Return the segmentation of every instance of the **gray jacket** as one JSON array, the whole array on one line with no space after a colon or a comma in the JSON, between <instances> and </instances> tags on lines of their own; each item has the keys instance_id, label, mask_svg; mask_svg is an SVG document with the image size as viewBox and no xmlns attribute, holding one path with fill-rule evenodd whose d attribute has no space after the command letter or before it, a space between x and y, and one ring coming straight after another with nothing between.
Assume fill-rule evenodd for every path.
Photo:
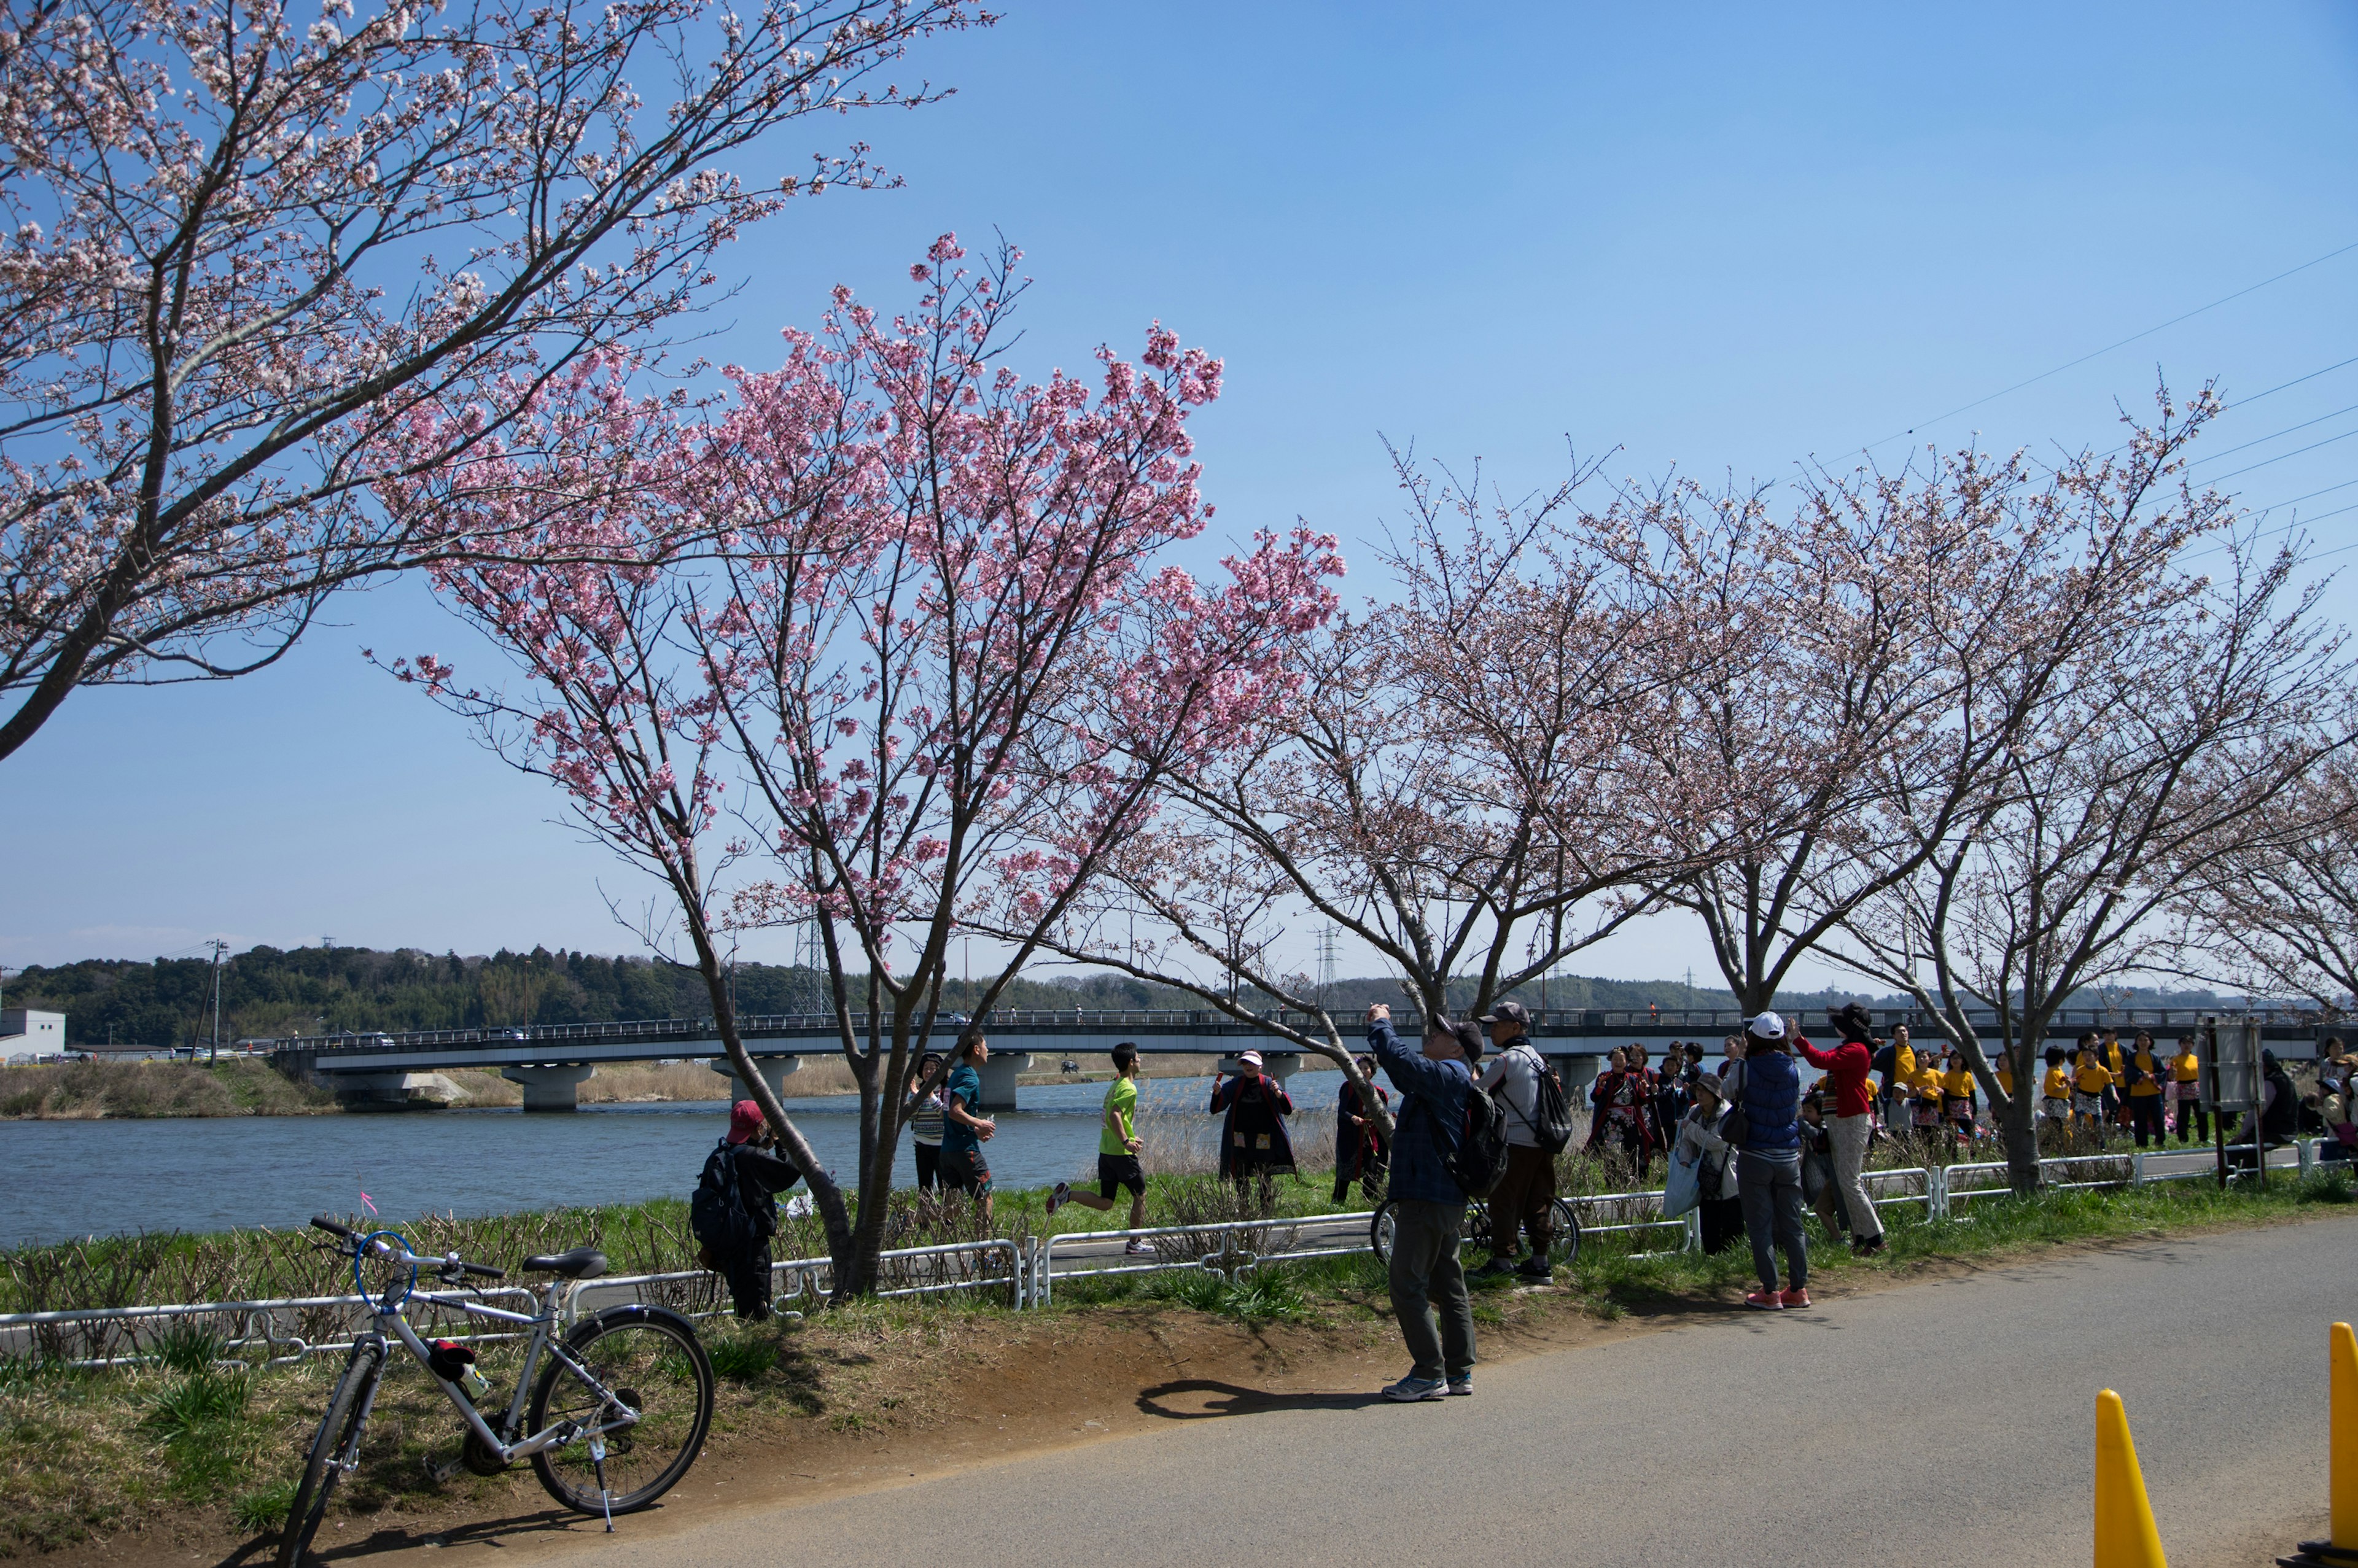
<instances>
[{"instance_id":1,"label":"gray jacket","mask_svg":"<svg viewBox=\"0 0 2358 1568\"><path fill-rule=\"evenodd\" d=\"M1701 1195L1706 1199L1729 1199L1738 1196L1738 1176L1734 1147L1716 1130L1727 1113L1725 1106L1707 1118L1699 1105L1690 1110L1681 1122L1675 1150L1688 1159L1701 1158L1706 1162L1705 1177L1710 1174L1710 1165L1715 1163L1720 1173L1715 1191L1707 1181Z\"/></svg>"}]
</instances>

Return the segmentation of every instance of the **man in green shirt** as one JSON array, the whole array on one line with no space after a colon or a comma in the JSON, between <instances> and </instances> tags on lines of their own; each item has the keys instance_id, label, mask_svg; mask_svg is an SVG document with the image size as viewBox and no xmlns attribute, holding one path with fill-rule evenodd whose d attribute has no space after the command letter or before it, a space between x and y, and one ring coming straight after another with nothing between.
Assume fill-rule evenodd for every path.
<instances>
[{"instance_id":1,"label":"man in green shirt","mask_svg":"<svg viewBox=\"0 0 2358 1568\"><path fill-rule=\"evenodd\" d=\"M1067 1201L1101 1212L1111 1210L1118 1189L1128 1185L1131 1194L1128 1229L1138 1230L1145 1225L1145 1182L1138 1156L1143 1141L1136 1135L1134 1115L1138 1094L1136 1076L1140 1058L1133 1044L1122 1043L1110 1054L1118 1076L1105 1097L1098 1165L1099 1194L1073 1193L1069 1183L1058 1182L1049 1200L1046 1211L1052 1215ZM1125 1254L1141 1255L1152 1250L1142 1239L1134 1237L1125 1245Z\"/></svg>"}]
</instances>

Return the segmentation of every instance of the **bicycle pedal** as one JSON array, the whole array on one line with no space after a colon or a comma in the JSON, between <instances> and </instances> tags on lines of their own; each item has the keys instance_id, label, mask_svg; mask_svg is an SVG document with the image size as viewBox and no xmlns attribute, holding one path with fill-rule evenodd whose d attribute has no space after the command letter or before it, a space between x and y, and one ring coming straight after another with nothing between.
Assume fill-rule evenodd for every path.
<instances>
[{"instance_id":1,"label":"bicycle pedal","mask_svg":"<svg viewBox=\"0 0 2358 1568\"><path fill-rule=\"evenodd\" d=\"M430 1482L438 1486L448 1482L462 1472L467 1467L462 1457L438 1465L428 1458L421 1461Z\"/></svg>"}]
</instances>

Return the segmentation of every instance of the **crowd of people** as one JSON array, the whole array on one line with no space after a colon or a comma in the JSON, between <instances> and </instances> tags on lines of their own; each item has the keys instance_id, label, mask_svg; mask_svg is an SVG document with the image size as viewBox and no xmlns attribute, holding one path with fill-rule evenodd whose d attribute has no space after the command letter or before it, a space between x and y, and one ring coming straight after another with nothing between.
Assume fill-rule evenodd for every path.
<instances>
[{"instance_id":1,"label":"crowd of people","mask_svg":"<svg viewBox=\"0 0 2358 1568\"><path fill-rule=\"evenodd\" d=\"M1885 1248L1884 1228L1864 1182L1870 1148L1883 1136L1946 1140L1955 1152L1989 1136L1975 1080L1957 1049L1918 1049L1905 1024L1877 1040L1866 1010L1855 1002L1829 1014L1837 1041L1822 1050L1767 1011L1725 1039L1714 1065L1699 1043L1672 1043L1658 1068L1643 1044L1615 1049L1592 1087L1588 1150L1628 1161L1641 1173L1658 1152L1691 1181L1706 1253L1747 1243L1759 1284L1745 1303L1766 1312L1810 1306L1805 1209L1862 1257ZM1508 1001L1476 1022L1429 1018L1414 1050L1398 1039L1386 1006L1368 1009L1365 1096L1347 1081L1336 1107L1334 1201L1342 1202L1353 1183L1392 1202L1395 1227L1388 1285L1412 1368L1383 1397L1411 1402L1471 1395L1476 1340L1461 1249L1470 1196L1487 1199L1489 1272L1547 1276L1557 1164L1541 1134L1542 1079L1552 1072L1530 1040L1528 1013ZM2104 1148L2117 1131L2143 1149L2206 1139L2212 1130L2194 1037L2163 1049L2148 1031L2088 1030L2072 1046L2044 1049L2039 1108L2044 1140ZM800 1178L772 1149L757 1107L734 1106L730 1132L708 1162L691 1218L705 1209L753 1217L706 1239L707 1262L727 1275L741 1317L766 1316L774 1195ZM962 1193L989 1217L992 1181L983 1146L997 1130L980 1105L984 1037L969 1031L946 1062L931 1052L914 1065L905 1093L921 1194ZM1296 1170L1287 1123L1295 1106L1257 1052L1245 1051L1235 1073L1217 1075L1207 1110L1221 1118L1219 1175L1266 1204L1273 1178ZM2330 1040L2306 1092L2272 1053L2263 1053L2260 1101L2234 1132L2238 1141L2277 1143L2306 1131L2332 1134L2328 1158L2358 1152L2358 1057ZM1095 1194L1056 1184L1049 1213L1072 1202L1105 1213L1129 1193L1128 1228L1145 1225L1145 1187L1136 1121L1138 1051L1122 1044L1104 1102ZM1470 1193L1461 1155L1478 1138L1468 1108L1496 1106L1506 1132L1488 1185ZM1390 1139L1378 1136L1377 1114L1389 1112L1400 1096ZM2011 1072L2001 1063L1999 1087L2012 1094ZM1820 1075L1804 1087L1802 1063Z\"/></svg>"},{"instance_id":2,"label":"crowd of people","mask_svg":"<svg viewBox=\"0 0 2358 1568\"><path fill-rule=\"evenodd\" d=\"M2137 1030L2125 1044L2117 1029L2085 1030L2071 1047L2045 1047L2039 1108L2042 1143L2052 1152L2098 1152L2118 1146L2157 1148L2212 1141L2212 1125L2203 1099L2202 1066L2193 1034L2180 1034L2172 1048L2161 1046L2150 1031ZM1902 1023L1887 1042L1868 1039L1873 1087L1862 1113L1831 1109L1838 1089L1830 1068L1802 1090L1803 1114L1821 1119L1864 1113L1871 1136L1939 1142L1952 1158L1996 1139L1996 1119L1961 1049L1919 1047ZM1706 1093L1722 1104L1716 1083L1746 1051L1745 1035L1732 1033L1722 1042L1720 1061L1707 1065L1702 1044L1671 1042L1658 1066L1644 1044L1616 1048L1589 1090L1592 1111L1588 1152L1618 1156L1637 1173L1677 1145L1683 1119ZM2348 1115L2358 1110L2350 1085L2358 1075L2358 1058L2335 1039L2326 1042L2313 1085L2303 1089L2271 1053L2263 1053L2263 1106L2255 1123L2266 1141L2331 1132L2347 1145ZM2014 1094L2011 1062L2000 1054L1994 1069L2001 1092ZM2252 1126L2224 1129L2232 1141L2249 1142Z\"/></svg>"}]
</instances>

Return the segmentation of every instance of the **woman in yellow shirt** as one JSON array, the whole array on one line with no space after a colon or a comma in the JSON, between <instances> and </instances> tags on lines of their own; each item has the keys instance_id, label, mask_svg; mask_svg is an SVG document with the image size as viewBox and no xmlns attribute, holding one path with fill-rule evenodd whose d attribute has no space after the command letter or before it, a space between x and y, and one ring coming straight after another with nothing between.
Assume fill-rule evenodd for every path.
<instances>
[{"instance_id":1,"label":"woman in yellow shirt","mask_svg":"<svg viewBox=\"0 0 2358 1568\"><path fill-rule=\"evenodd\" d=\"M2137 1148L2147 1148L2149 1133L2152 1143L2164 1143L2162 1084L2168 1069L2163 1059L2158 1055L2150 1032L2138 1031L2124 1066L2127 1083L2125 1096Z\"/></svg>"},{"instance_id":2,"label":"woman in yellow shirt","mask_svg":"<svg viewBox=\"0 0 2358 1568\"><path fill-rule=\"evenodd\" d=\"M2041 1099L2039 1108L2043 1135L2051 1146L2069 1140L2071 1122L2071 1077L2064 1049L2060 1046L2048 1046L2043 1053L2045 1070L2041 1082Z\"/></svg>"},{"instance_id":3,"label":"woman in yellow shirt","mask_svg":"<svg viewBox=\"0 0 2358 1568\"><path fill-rule=\"evenodd\" d=\"M1929 1051L1917 1058L1920 1065L1909 1081L1912 1131L1918 1136L1930 1141L1942 1127L1942 1076Z\"/></svg>"},{"instance_id":4,"label":"woman in yellow shirt","mask_svg":"<svg viewBox=\"0 0 2358 1568\"><path fill-rule=\"evenodd\" d=\"M1957 1137L1969 1146L1974 1139L1977 1120L1976 1085L1961 1052L1952 1048L1949 1053L1942 1078L1943 1117Z\"/></svg>"},{"instance_id":5,"label":"woman in yellow shirt","mask_svg":"<svg viewBox=\"0 0 2358 1568\"><path fill-rule=\"evenodd\" d=\"M2209 1119L2202 1106L2200 1085L2200 1066L2192 1034L2182 1035L2178 1042L2179 1053L2170 1063L2171 1089L2175 1096L2175 1119L2178 1140L2182 1144L2190 1141L2190 1130L2202 1141L2210 1141Z\"/></svg>"},{"instance_id":6,"label":"woman in yellow shirt","mask_svg":"<svg viewBox=\"0 0 2358 1568\"><path fill-rule=\"evenodd\" d=\"M2094 1131L2099 1148L2104 1144L2104 1092L2113 1086L2113 1076L2101 1063L2098 1052L2093 1043L2082 1044L2073 1075L2074 1108L2077 1121Z\"/></svg>"}]
</instances>

